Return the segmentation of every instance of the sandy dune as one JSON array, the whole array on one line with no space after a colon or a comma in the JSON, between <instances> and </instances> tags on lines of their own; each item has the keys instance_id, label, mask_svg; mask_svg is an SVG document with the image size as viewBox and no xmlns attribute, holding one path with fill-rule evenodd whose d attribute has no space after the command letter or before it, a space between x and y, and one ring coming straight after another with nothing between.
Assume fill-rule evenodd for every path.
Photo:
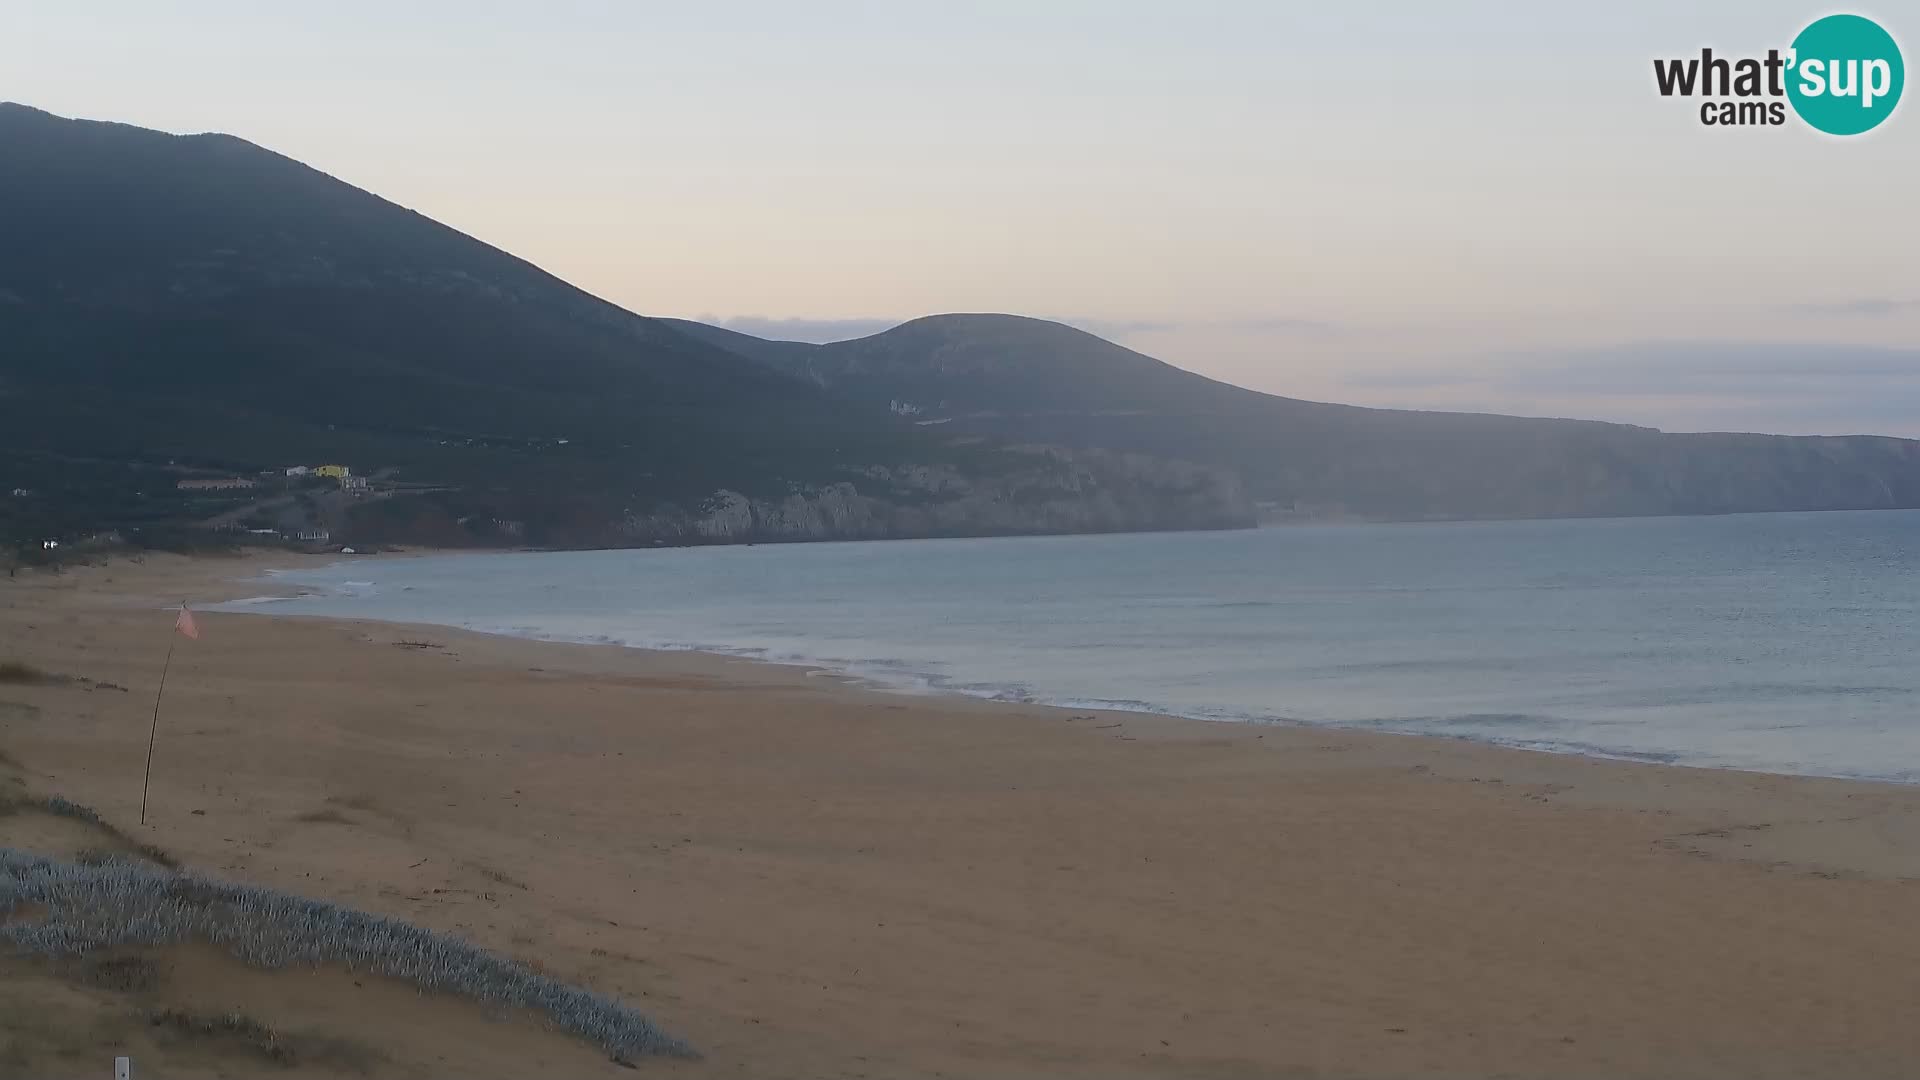
<instances>
[{"instance_id":1,"label":"sandy dune","mask_svg":"<svg viewBox=\"0 0 1920 1080\"><path fill-rule=\"evenodd\" d=\"M160 605L259 591L226 583L251 565L162 559L0 582L0 656L85 681L0 685L1 780L16 791L64 794L202 872L309 893L451 931L633 1003L704 1052L701 1062L642 1061L660 1075L764 1077L1767 1077L1896 1076L1920 1073L1920 1027L1907 1015L1919 983L1920 793L1897 787L1586 761L1440 741L1305 729L1247 727L866 693L806 673L707 657L513 641L432 629L210 613L176 655L163 713L150 828L135 826L151 696L172 619ZM590 1047L516 1018L334 971L254 973L201 948L159 957L164 986L123 992L38 960L0 966L0 1075L92 1075L128 1046L161 1077L264 1074L242 1040L191 1037L146 1023L145 1011L179 1000L204 1013L230 1000L309 1049L284 1075L626 1075ZM100 840L28 813L0 817L0 845L72 853Z\"/></svg>"}]
</instances>

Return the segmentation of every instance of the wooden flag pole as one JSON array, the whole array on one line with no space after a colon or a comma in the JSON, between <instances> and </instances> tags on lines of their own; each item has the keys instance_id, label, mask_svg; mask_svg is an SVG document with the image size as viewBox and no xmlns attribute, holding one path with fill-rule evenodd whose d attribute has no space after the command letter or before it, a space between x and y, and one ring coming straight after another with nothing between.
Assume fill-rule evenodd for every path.
<instances>
[{"instance_id":1,"label":"wooden flag pole","mask_svg":"<svg viewBox=\"0 0 1920 1080\"><path fill-rule=\"evenodd\" d=\"M177 644L177 634L170 634L170 642L163 668L153 710L143 783L140 817L140 823L144 825L146 818L150 778L161 698L174 649Z\"/></svg>"},{"instance_id":2,"label":"wooden flag pole","mask_svg":"<svg viewBox=\"0 0 1920 1080\"><path fill-rule=\"evenodd\" d=\"M154 693L154 724L146 733L146 772L140 776L140 824L146 824L146 789L154 777L154 738L159 732L159 697L167 691L167 669L173 666L173 647L180 643L179 634L167 634L171 639L167 644L167 662L159 666L159 692Z\"/></svg>"}]
</instances>

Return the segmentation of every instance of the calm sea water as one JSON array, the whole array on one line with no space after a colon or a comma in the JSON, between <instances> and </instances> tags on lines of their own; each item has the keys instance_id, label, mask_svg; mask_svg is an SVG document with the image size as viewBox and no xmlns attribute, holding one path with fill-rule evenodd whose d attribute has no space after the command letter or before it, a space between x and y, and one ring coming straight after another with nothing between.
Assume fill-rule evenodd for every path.
<instances>
[{"instance_id":1,"label":"calm sea water","mask_svg":"<svg viewBox=\"0 0 1920 1080\"><path fill-rule=\"evenodd\" d=\"M280 576L309 595L249 609L424 622L539 638L713 651L826 666L900 689L1166 712L1222 720L1313 723L1465 737L1535 748L1767 771L1920 780L1920 511L1617 520L1314 527L1223 533L793 545L610 552L472 555L344 563Z\"/></svg>"}]
</instances>

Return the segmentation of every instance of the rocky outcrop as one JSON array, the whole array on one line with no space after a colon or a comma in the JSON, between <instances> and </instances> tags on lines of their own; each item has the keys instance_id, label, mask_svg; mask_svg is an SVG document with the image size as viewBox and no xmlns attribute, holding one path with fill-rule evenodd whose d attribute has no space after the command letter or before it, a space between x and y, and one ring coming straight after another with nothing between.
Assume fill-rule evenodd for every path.
<instances>
[{"instance_id":1,"label":"rocky outcrop","mask_svg":"<svg viewBox=\"0 0 1920 1080\"><path fill-rule=\"evenodd\" d=\"M976 481L945 465L867 466L857 470L858 478L772 497L754 497L723 489L692 508L670 503L624 516L613 529L622 545L693 544L1247 527L1254 523L1254 511L1232 477L1222 471L1136 455L1063 451L1035 446L1018 451L1032 460L1030 467Z\"/></svg>"},{"instance_id":2,"label":"rocky outcrop","mask_svg":"<svg viewBox=\"0 0 1920 1080\"><path fill-rule=\"evenodd\" d=\"M1032 446L1012 449L980 448L985 458L977 474L950 464L910 463L845 467L843 480L816 485L792 484L786 492L757 494L722 488L696 500L654 502L647 506L610 509L583 501L532 500L509 492L448 491L399 495L360 506L344 533L344 541L357 544L429 544L444 546L616 547L1239 528L1256 524L1255 508L1232 475L1224 470L1134 454ZM510 537L498 527L503 521L516 527Z\"/></svg>"}]
</instances>

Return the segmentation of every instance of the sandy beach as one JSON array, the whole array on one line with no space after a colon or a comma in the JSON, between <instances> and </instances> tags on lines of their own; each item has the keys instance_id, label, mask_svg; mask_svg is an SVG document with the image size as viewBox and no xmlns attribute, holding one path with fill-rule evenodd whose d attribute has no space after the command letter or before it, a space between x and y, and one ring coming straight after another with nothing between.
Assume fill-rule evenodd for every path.
<instances>
[{"instance_id":1,"label":"sandy beach","mask_svg":"<svg viewBox=\"0 0 1920 1080\"><path fill-rule=\"evenodd\" d=\"M1586 760L1451 741L1320 729L1225 724L877 693L804 671L709 656L533 642L419 627L208 612L175 653L160 724L148 827L136 824L150 711L176 603L250 596L267 561L160 558L0 580L0 657L62 678L0 684L0 785L83 802L127 834L206 874L311 894L462 935L553 975L623 997L701 1051L700 1061L643 1060L640 1070L687 1077L1891 1077L1920 1073L1920 1031L1907 1012L1920 987L1920 792L1905 787ZM254 973L207 949L170 954L163 993L338 1043L272 1075L624 1076L601 1052L537 1023L342 971ZM116 1045L151 1064L140 1076L260 1076L241 1048L161 1039L130 998L12 957L0 969L0 1075L105 1075ZM69 856L91 840L68 821L0 816L0 845Z\"/></svg>"}]
</instances>

